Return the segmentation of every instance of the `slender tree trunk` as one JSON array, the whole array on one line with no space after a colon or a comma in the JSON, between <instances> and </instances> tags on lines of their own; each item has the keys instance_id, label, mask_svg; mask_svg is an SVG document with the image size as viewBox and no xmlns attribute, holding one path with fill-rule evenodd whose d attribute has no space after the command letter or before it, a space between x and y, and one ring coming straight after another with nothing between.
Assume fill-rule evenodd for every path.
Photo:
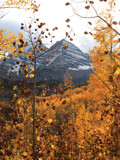
<instances>
[{"instance_id":1,"label":"slender tree trunk","mask_svg":"<svg viewBox=\"0 0 120 160\"><path fill-rule=\"evenodd\" d=\"M36 59L35 57L34 66L34 72L33 85L33 107L32 105L33 113L33 160L35 160L36 155L35 154L35 142L36 144L35 139L35 135L36 123L35 116L36 118L36 113L35 109L36 111L35 106L35 102L36 88Z\"/></svg>"}]
</instances>

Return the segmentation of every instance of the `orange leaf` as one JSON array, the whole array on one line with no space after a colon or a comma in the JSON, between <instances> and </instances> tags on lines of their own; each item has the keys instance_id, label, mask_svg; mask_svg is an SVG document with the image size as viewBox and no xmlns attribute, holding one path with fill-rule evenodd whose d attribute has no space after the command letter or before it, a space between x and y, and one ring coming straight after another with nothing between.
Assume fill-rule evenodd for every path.
<instances>
[{"instance_id":1,"label":"orange leaf","mask_svg":"<svg viewBox=\"0 0 120 160\"><path fill-rule=\"evenodd\" d=\"M89 4L88 6L85 6L85 9L89 9L90 8Z\"/></svg>"},{"instance_id":2,"label":"orange leaf","mask_svg":"<svg viewBox=\"0 0 120 160\"><path fill-rule=\"evenodd\" d=\"M113 25L117 25L117 22L115 21L112 22Z\"/></svg>"},{"instance_id":3,"label":"orange leaf","mask_svg":"<svg viewBox=\"0 0 120 160\"><path fill-rule=\"evenodd\" d=\"M89 33L85 31L84 34L88 34Z\"/></svg>"},{"instance_id":4,"label":"orange leaf","mask_svg":"<svg viewBox=\"0 0 120 160\"><path fill-rule=\"evenodd\" d=\"M66 21L67 23L70 22L70 19L67 19Z\"/></svg>"},{"instance_id":5,"label":"orange leaf","mask_svg":"<svg viewBox=\"0 0 120 160\"><path fill-rule=\"evenodd\" d=\"M65 49L69 46L66 44L66 45L62 47Z\"/></svg>"},{"instance_id":6,"label":"orange leaf","mask_svg":"<svg viewBox=\"0 0 120 160\"><path fill-rule=\"evenodd\" d=\"M71 4L68 2L64 4L67 6Z\"/></svg>"},{"instance_id":7,"label":"orange leaf","mask_svg":"<svg viewBox=\"0 0 120 160\"><path fill-rule=\"evenodd\" d=\"M27 152L23 152L23 154L21 154L25 157L27 157Z\"/></svg>"},{"instance_id":8,"label":"orange leaf","mask_svg":"<svg viewBox=\"0 0 120 160\"><path fill-rule=\"evenodd\" d=\"M70 41L73 41L72 37L71 39L70 37Z\"/></svg>"},{"instance_id":9,"label":"orange leaf","mask_svg":"<svg viewBox=\"0 0 120 160\"><path fill-rule=\"evenodd\" d=\"M46 60L46 63L49 64L49 60Z\"/></svg>"},{"instance_id":10,"label":"orange leaf","mask_svg":"<svg viewBox=\"0 0 120 160\"><path fill-rule=\"evenodd\" d=\"M59 27L55 27L54 29L53 27L53 31L57 30L58 28Z\"/></svg>"},{"instance_id":11,"label":"orange leaf","mask_svg":"<svg viewBox=\"0 0 120 160\"><path fill-rule=\"evenodd\" d=\"M17 85L13 86L13 90L16 90L17 86L15 86Z\"/></svg>"},{"instance_id":12,"label":"orange leaf","mask_svg":"<svg viewBox=\"0 0 120 160\"><path fill-rule=\"evenodd\" d=\"M92 25L92 23L90 22L87 23L90 25Z\"/></svg>"},{"instance_id":13,"label":"orange leaf","mask_svg":"<svg viewBox=\"0 0 120 160\"><path fill-rule=\"evenodd\" d=\"M94 2L93 1L89 1L90 4L94 4Z\"/></svg>"},{"instance_id":14,"label":"orange leaf","mask_svg":"<svg viewBox=\"0 0 120 160\"><path fill-rule=\"evenodd\" d=\"M53 55L55 55L55 51L53 51Z\"/></svg>"}]
</instances>

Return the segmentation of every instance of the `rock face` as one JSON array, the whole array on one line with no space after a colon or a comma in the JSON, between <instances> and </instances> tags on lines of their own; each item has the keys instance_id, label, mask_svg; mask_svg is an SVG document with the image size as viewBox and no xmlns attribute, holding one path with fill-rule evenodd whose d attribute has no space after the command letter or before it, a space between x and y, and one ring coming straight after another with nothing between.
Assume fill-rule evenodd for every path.
<instances>
[{"instance_id":1,"label":"rock face","mask_svg":"<svg viewBox=\"0 0 120 160\"><path fill-rule=\"evenodd\" d=\"M73 81L80 81L87 80L89 77L89 75L91 72L89 65L89 63L93 63L87 53L83 53L80 49L70 42L69 42L65 40L60 40L62 41L57 41L52 47L48 49L47 47L43 45L42 47L46 48L46 52L48 50L45 54L38 58L37 59L37 81L46 79L49 80L63 80L66 72L70 73L73 78ZM29 61L26 57L20 56L19 58L17 57L14 58L12 57L4 62L1 62L4 60L1 60L0 64L1 76L4 77L4 73L5 74L9 75L10 71L12 74L12 80L21 79L25 78L24 77L24 75L19 74L20 66L25 64L26 65L30 63L30 59ZM28 68L28 69L31 74L32 72L33 62ZM41 55L44 51L40 51L42 52L37 53L37 56ZM32 50L30 47L27 51L27 52L31 52ZM49 60L49 63L46 63L46 60ZM67 45L66 49L63 49L66 47L63 47Z\"/></svg>"}]
</instances>

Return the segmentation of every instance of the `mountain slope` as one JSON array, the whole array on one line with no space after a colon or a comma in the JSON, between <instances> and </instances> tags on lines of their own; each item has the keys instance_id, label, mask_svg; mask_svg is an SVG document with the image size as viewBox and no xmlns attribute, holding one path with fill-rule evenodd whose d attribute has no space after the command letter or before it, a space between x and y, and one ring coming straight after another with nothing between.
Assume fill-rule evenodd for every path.
<instances>
[{"instance_id":1,"label":"mountain slope","mask_svg":"<svg viewBox=\"0 0 120 160\"><path fill-rule=\"evenodd\" d=\"M45 80L43 79L52 80L61 80L64 78L64 74L65 74L67 70L72 76L74 81L79 80L79 79L86 80L89 78L89 74L91 73L89 66L89 60L91 64L91 62L90 58L87 53L83 53L80 49L70 42L69 42L65 40L60 40L62 41L57 41L54 45L49 48L49 50L44 44L42 47L46 48L46 52L48 50L45 54L38 58L37 59L37 80ZM13 79L13 80L20 79L24 77L24 76L19 75L18 72L20 69L20 65L26 65L30 63L31 61L21 55L19 58L17 57L14 58L12 57L4 62L5 63L0 62L1 74L3 77L4 73L5 73L9 74L11 71ZM32 73L33 61L31 64L31 67L29 67L29 72ZM27 51L27 52L31 52L33 48L29 48ZM42 52L37 53L37 57L38 56L45 51L40 51ZM46 63L46 60L49 60L49 63ZM67 45L66 49L64 49L66 45ZM19 63L19 64L17 63L18 61ZM55 54L52 53L54 52ZM12 67L12 71L11 69Z\"/></svg>"},{"instance_id":2,"label":"mountain slope","mask_svg":"<svg viewBox=\"0 0 120 160\"><path fill-rule=\"evenodd\" d=\"M72 76L74 81L80 79L78 78L84 77L85 77L85 79L83 78L82 79L86 80L89 78L89 74L91 73L89 65L89 60L90 58L87 53L83 53L80 49L73 44L65 40L61 40L61 44L60 41L56 42L53 46L50 47L51 51L48 52L44 57L44 68L41 69L42 63L39 63L39 65L37 68L37 72L41 74L39 74L38 73L37 78L42 79L55 80L63 79L66 72L67 70ZM67 44L69 46L65 49L62 48ZM49 64L46 64L46 60L49 59ZM54 50L55 54L55 55L52 54ZM51 48L56 47L53 49ZM91 59L90 62L91 64Z\"/></svg>"}]
</instances>

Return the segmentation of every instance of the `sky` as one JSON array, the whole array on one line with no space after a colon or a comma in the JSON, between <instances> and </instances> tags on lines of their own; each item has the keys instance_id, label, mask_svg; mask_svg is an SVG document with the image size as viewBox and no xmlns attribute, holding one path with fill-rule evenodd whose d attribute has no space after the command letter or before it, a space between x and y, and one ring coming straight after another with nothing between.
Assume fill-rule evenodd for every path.
<instances>
[{"instance_id":1,"label":"sky","mask_svg":"<svg viewBox=\"0 0 120 160\"><path fill-rule=\"evenodd\" d=\"M60 40L65 37L65 32L69 32L71 30L71 36L73 39L72 43L73 43L83 51L88 53L90 49L92 49L96 44L95 40L93 39L91 35L85 35L83 32L87 30L90 31L94 28L90 28L90 27L88 24L89 19L82 19L74 14L72 10L71 6L65 6L65 3L70 1L64 0L37 0L37 3L41 3L40 4L39 12L35 14L40 20L40 22L45 22L49 29L50 27L51 29L56 26L59 28L57 32L56 30L54 34L56 37L53 42L54 43L59 40ZM32 11L28 11L13 9L9 9L11 10L8 10L8 14L2 19L0 21L0 29L4 27L6 27L7 30L12 32L15 34L16 34L21 31L20 28L21 21L22 22L27 22L30 16L32 17L33 15ZM78 10L79 10L79 8L83 15L95 14L94 13L94 12L89 13L85 12L85 10L81 3L80 6L79 4L80 8L75 4ZM101 7L102 9L106 6L101 6L96 3L95 6L97 10L98 11ZM67 23L64 21L68 18L70 18L70 22L69 23ZM71 28L70 30L67 26L68 24L72 27ZM95 19L92 19L92 23L94 23ZM73 36L74 32L76 36ZM4 10L4 12L7 12L7 11ZM97 3L98 0L96 0ZM103 3L100 4L103 5Z\"/></svg>"}]
</instances>

